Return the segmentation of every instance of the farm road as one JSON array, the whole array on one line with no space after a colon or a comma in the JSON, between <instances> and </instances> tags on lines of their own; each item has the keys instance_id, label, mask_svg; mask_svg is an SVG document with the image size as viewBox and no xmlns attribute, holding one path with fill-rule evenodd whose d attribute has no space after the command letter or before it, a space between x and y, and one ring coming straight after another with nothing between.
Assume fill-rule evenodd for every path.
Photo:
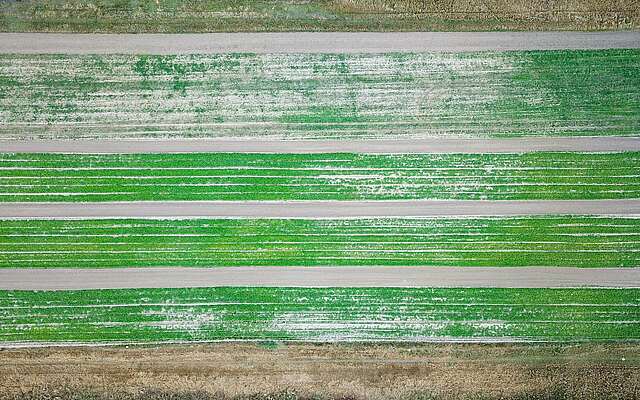
<instances>
[{"instance_id":1,"label":"farm road","mask_svg":"<svg viewBox=\"0 0 640 400\"><path fill-rule=\"evenodd\" d=\"M4 152L73 153L173 153L206 152L277 153L322 153L353 152L377 154L392 153L515 153L539 151L578 151L593 152L640 151L640 137L528 137L530 138L473 139L439 138L404 140L294 140L288 141L266 140L161 140L157 141L113 140L68 140L0 141L0 150Z\"/></svg>"},{"instance_id":2,"label":"farm road","mask_svg":"<svg viewBox=\"0 0 640 400\"><path fill-rule=\"evenodd\" d=\"M207 287L222 286L328 287L495 287L518 288L575 287L640 287L640 268L613 268L609 269L530 267L523 268L503 267L493 268L477 267L265 267L233 267L229 268L145 268L103 269L0 269L0 290L70 290L93 289Z\"/></svg>"},{"instance_id":3,"label":"farm road","mask_svg":"<svg viewBox=\"0 0 640 400\"><path fill-rule=\"evenodd\" d=\"M287 33L219 33L197 34L102 34L0 33L0 53L41 54L45 53L66 54L105 54L109 53L132 54L173 54L241 52L264 53L369 53L395 52L458 51L576 49L640 48L640 32L428 32L363 32L355 33L333 32L291 32Z\"/></svg>"},{"instance_id":4,"label":"farm road","mask_svg":"<svg viewBox=\"0 0 640 400\"><path fill-rule=\"evenodd\" d=\"M285 202L263 201L230 202L220 201L190 201L186 202L174 201L148 202L50 203L0 203L0 218L40 218L55 219L78 218L138 218L169 217L242 217L265 218L321 218L366 217L455 216L494 216L569 214L578 215L640 215L640 200L559 200L555 201L533 200L512 201L504 200L491 201L483 200L366 201L295 201Z\"/></svg>"}]
</instances>

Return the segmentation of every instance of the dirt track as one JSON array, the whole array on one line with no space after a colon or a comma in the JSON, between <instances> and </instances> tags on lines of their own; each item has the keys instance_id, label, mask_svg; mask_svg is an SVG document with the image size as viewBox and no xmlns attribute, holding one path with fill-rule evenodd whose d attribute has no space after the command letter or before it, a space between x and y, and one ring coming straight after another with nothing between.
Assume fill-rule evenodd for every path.
<instances>
[{"instance_id":1,"label":"dirt track","mask_svg":"<svg viewBox=\"0 0 640 400\"><path fill-rule=\"evenodd\" d=\"M319 287L500 287L515 288L578 287L640 287L640 268L616 268L608 269L536 267L517 268L509 267L488 268L482 267L465 267L461 268L447 267L234 267L230 268L134 268L116 269L0 269L0 289L31 290L69 290L92 289L202 287L227 286Z\"/></svg>"},{"instance_id":2,"label":"dirt track","mask_svg":"<svg viewBox=\"0 0 640 400\"><path fill-rule=\"evenodd\" d=\"M513 201L461 200L389 201L297 201L285 202L263 201L230 202L220 201L206 201L114 202L86 203L0 203L0 218L40 218L55 219L78 218L121 218L188 217L322 218L363 217L462 216L493 216L568 214L573 215L640 215L640 200L562 200L554 201L532 200Z\"/></svg>"},{"instance_id":3,"label":"dirt track","mask_svg":"<svg viewBox=\"0 0 640 400\"><path fill-rule=\"evenodd\" d=\"M63 34L33 33L0 33L0 53L10 53L103 54L107 53L168 54L241 52L266 53L370 53L387 52L456 51L575 49L640 48L640 32L462 32L366 32L354 33L334 32L328 33L290 32L286 33L219 33L197 34Z\"/></svg>"},{"instance_id":4,"label":"dirt track","mask_svg":"<svg viewBox=\"0 0 640 400\"><path fill-rule=\"evenodd\" d=\"M630 137L541 137L535 138L483 139L459 139L443 138L404 140L294 140L288 141L266 140L116 140L95 141L91 140L68 140L0 141L0 148L4 152L80 153L173 153L206 152L279 153L310 153L355 152L380 154L389 153L514 153L540 151L586 151L593 152L640 151L640 138Z\"/></svg>"}]
</instances>

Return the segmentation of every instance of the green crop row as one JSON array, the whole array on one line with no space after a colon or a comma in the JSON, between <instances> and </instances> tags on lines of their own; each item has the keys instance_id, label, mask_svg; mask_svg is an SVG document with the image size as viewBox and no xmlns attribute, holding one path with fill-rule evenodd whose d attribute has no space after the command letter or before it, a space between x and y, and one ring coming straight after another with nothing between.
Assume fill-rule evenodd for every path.
<instances>
[{"instance_id":1,"label":"green crop row","mask_svg":"<svg viewBox=\"0 0 640 400\"><path fill-rule=\"evenodd\" d=\"M0 154L0 201L69 201L254 200L382 200L405 199L478 199L503 200L539 199L550 200L587 199L640 199L640 153L541 153L513 154L402 154L384 155L362 154L249 154L227 153L82 155L78 154Z\"/></svg>"},{"instance_id":2,"label":"green crop row","mask_svg":"<svg viewBox=\"0 0 640 400\"><path fill-rule=\"evenodd\" d=\"M318 288L238 288L222 287L189 289L136 289L71 291L67 292L0 291L0 342L144 342L242 340L366 341L377 340L408 341L441 340L534 340L555 341L640 339L640 311L640 289L488 289Z\"/></svg>"},{"instance_id":3,"label":"green crop row","mask_svg":"<svg viewBox=\"0 0 640 400\"><path fill-rule=\"evenodd\" d=\"M458 53L320 54L224 54L169 56L99 55L0 55L0 138L11 139L39 138L43 139L236 138L303 139L360 139L441 137L580 136L635 136L640 128L640 49L587 51L529 51Z\"/></svg>"},{"instance_id":4,"label":"green crop row","mask_svg":"<svg viewBox=\"0 0 640 400\"><path fill-rule=\"evenodd\" d=\"M50 220L0 220L0 268L28 268L155 267L290 266L476 266L502 267L506 266L591 267L635 267L640 265L640 218L550 216L546 217L472 217L325 219L208 219L164 220L148 219Z\"/></svg>"}]
</instances>

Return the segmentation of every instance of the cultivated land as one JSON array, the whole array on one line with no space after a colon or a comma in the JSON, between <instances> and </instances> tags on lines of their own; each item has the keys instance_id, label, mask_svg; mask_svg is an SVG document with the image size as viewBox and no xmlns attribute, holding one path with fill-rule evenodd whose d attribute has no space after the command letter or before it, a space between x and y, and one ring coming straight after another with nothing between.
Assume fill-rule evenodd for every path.
<instances>
[{"instance_id":1,"label":"cultivated land","mask_svg":"<svg viewBox=\"0 0 640 400\"><path fill-rule=\"evenodd\" d=\"M544 217L432 218L293 219L209 219L175 220L131 219L97 220L4 220L0 226L0 268L30 268L158 267L287 266L479 266L502 267L510 266L589 267L634 267L638 265L640 248L640 218L548 216Z\"/></svg>"},{"instance_id":2,"label":"cultivated land","mask_svg":"<svg viewBox=\"0 0 640 400\"><path fill-rule=\"evenodd\" d=\"M49 400L52 394L75 400L215 400L287 400L308 399L435 400L498 400L560 399L567 400L632 399L640 389L640 353L637 344L530 344L437 344L368 345L354 344L300 344L258 345L243 343L221 343L210 345L170 346L139 348L77 348L11 349L0 352L0 390L6 400Z\"/></svg>"},{"instance_id":3,"label":"cultivated land","mask_svg":"<svg viewBox=\"0 0 640 400\"><path fill-rule=\"evenodd\" d=\"M18 290L24 281L10 280L0 299L0 399L125 399L294 398L539 399L636 398L639 392L637 349L640 319L638 155L637 148L614 147L611 153L538 153L529 148L510 152L492 139L549 139L550 150L561 150L569 139L636 139L640 128L640 48L637 34L550 33L541 35L482 33L467 41L462 33L392 35L378 42L375 35L327 34L321 44L295 51L309 36L303 34L222 36L220 42L207 44L214 36L138 36L2 34L0 78L0 203L0 265L0 279L42 280L44 291ZM451 29L504 29L536 20L528 29L633 29L639 20L636 2L537 3L453 0L443 7L412 0L224 1L145 0L133 2L52 0L0 2L0 31L139 31L226 30L423 29L447 24ZM59 146L70 139L86 153L88 141L179 139L182 153L190 140L219 140L232 147L248 139L263 142L214 154L74 154L29 154L34 138ZM471 154L402 154L381 141L401 141L410 153L425 153L424 140L482 140ZM353 153L300 151L313 154L270 154L259 146L280 141L286 153L301 140L327 146L343 140ZM229 286L169 289L157 283L179 273L172 286L188 280L190 272L223 274ZM572 342L567 345L421 346L424 341ZM158 349L145 350L144 345L199 342L259 341L263 350L244 344ZM86 290L111 271L104 286L152 281L137 289ZM384 155L367 154L354 140L380 141ZM378 345L288 345L297 342L393 342ZM23 350L15 347L87 345L86 350ZM316 218L330 213L377 213L378 218ZM127 219L113 211L124 210L131 215L162 213L171 219ZM51 291L64 273L66 286L83 290ZM260 218L221 218L225 213L252 213ZM87 212L112 219L69 219ZM25 153L12 153L5 145L27 145ZM440 281L425 279L424 273L440 274ZM116 345L115 350L96 350L96 345ZM417 212L422 218L389 217ZM453 217L474 212L491 216ZM31 213L44 219L18 219ZM131 351L117 346L142 344Z\"/></svg>"},{"instance_id":4,"label":"cultivated land","mask_svg":"<svg viewBox=\"0 0 640 400\"><path fill-rule=\"evenodd\" d=\"M639 322L640 289L534 289L374 288L229 288L156 289L136 289L40 292L28 291L0 291L0 346L31 345L39 343L110 343L242 340L280 340L325 342L346 341L436 341L440 340L481 341L531 341L640 340Z\"/></svg>"},{"instance_id":5,"label":"cultivated land","mask_svg":"<svg viewBox=\"0 0 640 400\"><path fill-rule=\"evenodd\" d=\"M108 0L83 1L79 0L28 0L24 1L5 1L0 4L0 31L68 32L194 32L239 31L476 31L499 30L622 30L640 28L640 13L634 0L612 0L604 2L595 0L570 0L561 2L492 0L456 0L444 2L429 2L414 0L218 0L145 0L134 2L116 2Z\"/></svg>"},{"instance_id":6,"label":"cultivated land","mask_svg":"<svg viewBox=\"0 0 640 400\"><path fill-rule=\"evenodd\" d=\"M552 153L540 152L516 154L407 154L381 155L342 153L320 154L248 154L226 153L152 154L50 154L0 153L0 200L6 202L97 202L101 201L246 200L509 200L637 199L640 195L638 180L640 152L604 153Z\"/></svg>"},{"instance_id":7,"label":"cultivated land","mask_svg":"<svg viewBox=\"0 0 640 400\"><path fill-rule=\"evenodd\" d=\"M610 50L582 50L440 53L333 54L250 54L238 53L171 56L125 55L0 55L0 139L153 139L157 138L282 139L402 139L438 137L593 136L637 136L640 125L640 49L614 49Z\"/></svg>"}]
</instances>

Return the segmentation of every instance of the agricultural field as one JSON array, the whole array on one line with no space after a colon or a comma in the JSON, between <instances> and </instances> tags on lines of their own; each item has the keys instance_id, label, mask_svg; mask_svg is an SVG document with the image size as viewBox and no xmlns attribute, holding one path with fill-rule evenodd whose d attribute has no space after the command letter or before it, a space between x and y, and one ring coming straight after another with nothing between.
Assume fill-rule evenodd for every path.
<instances>
[{"instance_id":1,"label":"agricultural field","mask_svg":"<svg viewBox=\"0 0 640 400\"><path fill-rule=\"evenodd\" d=\"M139 55L0 55L0 139L127 139L206 138L291 140L296 139L410 139L432 137L457 137L480 138L532 136L635 136L640 128L640 49L580 50L441 53L329 54L224 54L165 56Z\"/></svg>"},{"instance_id":2,"label":"agricultural field","mask_svg":"<svg viewBox=\"0 0 640 400\"><path fill-rule=\"evenodd\" d=\"M640 394L640 10L637 0L86 0L0 0L0 400L569 400L636 399Z\"/></svg>"},{"instance_id":3,"label":"agricultural field","mask_svg":"<svg viewBox=\"0 0 640 400\"><path fill-rule=\"evenodd\" d=\"M469 199L510 200L631 199L640 198L638 179L640 168L640 152L601 153L535 152L508 154L391 154L383 155L346 153L316 154L193 153L181 154L82 154L0 153L0 201L9 202L23 201L32 202L63 201L68 202L115 201L208 200L344 200Z\"/></svg>"},{"instance_id":4,"label":"agricultural field","mask_svg":"<svg viewBox=\"0 0 640 400\"><path fill-rule=\"evenodd\" d=\"M530 217L473 217L316 219L161 219L35 220L0 220L0 268L201 267L252 266L447 266L526 267L530 266L565 267L636 267L640 260L640 218L558 216Z\"/></svg>"},{"instance_id":5,"label":"agricultural field","mask_svg":"<svg viewBox=\"0 0 640 400\"><path fill-rule=\"evenodd\" d=\"M640 289L454 289L425 288L417 289L391 288L223 288L196 289L137 289L70 291L56 292L0 291L0 343L61 342L92 343L114 342L119 343L242 340L282 340L327 342L342 341L431 341L436 340L531 341L640 340L639 322Z\"/></svg>"},{"instance_id":6,"label":"agricultural field","mask_svg":"<svg viewBox=\"0 0 640 400\"><path fill-rule=\"evenodd\" d=\"M640 25L640 16L636 2L629 0L615 0L604 2L592 0L566 0L562 2L490 0L455 0L444 2L430 2L415 0L161 0L122 1L104 0L85 1L76 0L8 0L0 3L0 31L70 32L194 32L241 31L435 31L540 30L598 30L637 29Z\"/></svg>"}]
</instances>

